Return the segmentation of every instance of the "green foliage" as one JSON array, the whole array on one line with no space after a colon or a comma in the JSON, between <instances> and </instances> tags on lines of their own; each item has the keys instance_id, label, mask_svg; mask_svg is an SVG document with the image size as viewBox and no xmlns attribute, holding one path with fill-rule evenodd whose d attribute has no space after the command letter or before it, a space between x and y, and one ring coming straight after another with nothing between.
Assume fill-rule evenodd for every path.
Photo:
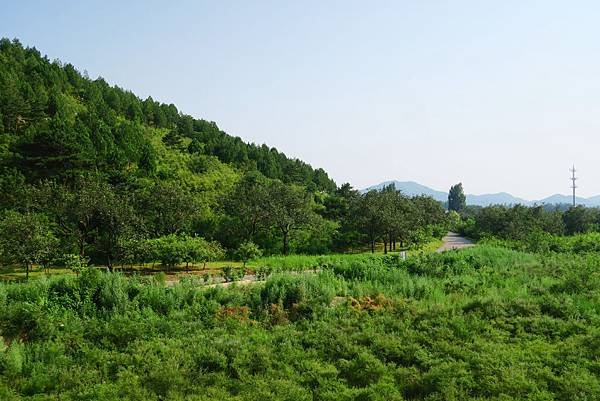
<instances>
[{"instance_id":1,"label":"green foliage","mask_svg":"<svg viewBox=\"0 0 600 401\"><path fill-rule=\"evenodd\" d=\"M493 236L503 239L523 240L535 232L545 232L551 234L562 234L564 231L563 216L558 210L546 210L543 206L528 207L520 205L509 207L496 205L483 208L476 212L472 218L466 221L461 230L466 235L472 238L478 239Z\"/></svg>"},{"instance_id":2,"label":"green foliage","mask_svg":"<svg viewBox=\"0 0 600 401\"><path fill-rule=\"evenodd\" d=\"M488 238L482 241L482 243L510 248L523 251L535 253L547 253L551 254L555 253L576 254L595 254L600 252L600 233L593 233L581 234L570 236L557 236L542 232L535 232L530 235L520 240L504 240L496 238Z\"/></svg>"},{"instance_id":3,"label":"green foliage","mask_svg":"<svg viewBox=\"0 0 600 401\"><path fill-rule=\"evenodd\" d=\"M31 213L22 214L17 212L8 212L0 219L0 255L5 263L12 263L19 264L26 268L27 276L32 265L37 264L48 266L55 259L58 246L58 242L51 230L47 219L42 215Z\"/></svg>"},{"instance_id":4,"label":"green foliage","mask_svg":"<svg viewBox=\"0 0 600 401\"><path fill-rule=\"evenodd\" d=\"M175 106L158 103L151 98L141 100L132 93L109 84L101 78L94 80L80 74L73 65L50 61L33 48L25 48L16 40L0 39L0 180L0 212L8 210L47 216L52 233L59 242L58 254L77 254L89 257L92 264L105 264L110 270L116 265L146 263L159 258L144 240L170 236L200 236L220 243L231 256L246 241L253 241L265 254L292 253L320 254L359 248L369 242L373 248L382 241L386 251L422 243L444 232L446 225L441 205L428 197L406 198L392 188L377 193L361 195L347 184L338 188L322 169L315 169L300 160L289 158L275 149L246 143L221 131L216 124L180 113ZM176 249L175 243L162 246L166 266L210 260L216 257Z\"/></svg>"},{"instance_id":5,"label":"green foliage","mask_svg":"<svg viewBox=\"0 0 600 401\"><path fill-rule=\"evenodd\" d=\"M322 169L315 169L300 160L289 158L275 149L242 142L241 138L229 136L218 128L215 123L196 119L180 113L174 105L160 104L149 97L143 101L130 92L109 85L102 79L92 80L82 75L70 64L52 63L33 48L24 48L17 40L0 39L0 46L0 109L1 131L17 139L12 147L14 154L12 163L24 171L29 178L78 176L81 172L98 170L111 174L128 174L139 169L145 173L154 173L157 166L157 148L149 136L149 129L165 130L160 143L174 153L189 152L215 156L221 162L243 169L250 167L269 178L282 180L287 183L314 187L323 191L332 191L336 186Z\"/></svg>"},{"instance_id":6,"label":"green foliage","mask_svg":"<svg viewBox=\"0 0 600 401\"><path fill-rule=\"evenodd\" d=\"M466 205L466 197L463 190L462 183L458 183L450 188L448 196L448 210L453 211L459 212L465 209Z\"/></svg>"},{"instance_id":7,"label":"green foliage","mask_svg":"<svg viewBox=\"0 0 600 401\"><path fill-rule=\"evenodd\" d=\"M359 198L355 212L358 227L366 236L370 244L372 253L374 252L376 241L381 240L384 244L384 253L395 249L397 241L401 247L411 244L418 245L422 244L434 237L441 237L446 233L448 228L447 217L441 204L430 197L418 196L411 198L406 197L391 185L379 191L370 191Z\"/></svg>"},{"instance_id":8,"label":"green foliage","mask_svg":"<svg viewBox=\"0 0 600 401\"><path fill-rule=\"evenodd\" d=\"M244 277L244 271L243 269L239 269L229 265L223 267L221 273L221 275L225 283L236 281Z\"/></svg>"},{"instance_id":9,"label":"green foliage","mask_svg":"<svg viewBox=\"0 0 600 401\"><path fill-rule=\"evenodd\" d=\"M78 275L85 269L88 264L89 259L77 254L64 254L62 257L62 262L64 263L65 267L76 273Z\"/></svg>"},{"instance_id":10,"label":"green foliage","mask_svg":"<svg viewBox=\"0 0 600 401\"><path fill-rule=\"evenodd\" d=\"M268 221L281 233L283 242L282 251L285 256L289 253L289 236L292 231L301 227L309 223L311 216L310 200L307 193L301 188L297 187L288 186L278 181L272 181L266 189L266 213Z\"/></svg>"},{"instance_id":11,"label":"green foliage","mask_svg":"<svg viewBox=\"0 0 600 401\"><path fill-rule=\"evenodd\" d=\"M597 254L529 254L481 244L474 248L400 260L389 255L362 255L322 256L322 273L272 274L263 285L200 289L190 280L170 287L152 279L130 278L89 268L80 275L0 285L0 395L5 399L149 399L177 399L372 400L515 399L597 399L600 395L599 362L600 274Z\"/></svg>"},{"instance_id":12,"label":"green foliage","mask_svg":"<svg viewBox=\"0 0 600 401\"><path fill-rule=\"evenodd\" d=\"M293 308L298 312L305 313L309 313L312 308L316 306L327 306L336 294L344 286L341 282L330 274L323 274L316 277L312 276L286 275L278 275L268 280L260 294L263 307L267 307L270 305L279 305L288 310Z\"/></svg>"},{"instance_id":13,"label":"green foliage","mask_svg":"<svg viewBox=\"0 0 600 401\"><path fill-rule=\"evenodd\" d=\"M573 235L571 234L583 233L598 229L600 224L600 210L587 208L580 205L579 206L571 207L562 214L566 234Z\"/></svg>"},{"instance_id":14,"label":"green foliage","mask_svg":"<svg viewBox=\"0 0 600 401\"><path fill-rule=\"evenodd\" d=\"M237 248L236 255L237 259L243 262L244 268L248 261L256 258L262 256L262 252L257 245L250 241L245 241Z\"/></svg>"},{"instance_id":15,"label":"green foliage","mask_svg":"<svg viewBox=\"0 0 600 401\"><path fill-rule=\"evenodd\" d=\"M187 265L199 262L204 263L215 260L219 260L224 256L224 252L218 243L206 241L204 238L184 235L178 236L173 234L157 238L144 241L143 247L149 255L158 259L165 267L172 268L185 262L187 267Z\"/></svg>"},{"instance_id":16,"label":"green foliage","mask_svg":"<svg viewBox=\"0 0 600 401\"><path fill-rule=\"evenodd\" d=\"M451 230L455 232L460 231L461 227L461 218L457 211L450 210L448 214L448 223Z\"/></svg>"}]
</instances>

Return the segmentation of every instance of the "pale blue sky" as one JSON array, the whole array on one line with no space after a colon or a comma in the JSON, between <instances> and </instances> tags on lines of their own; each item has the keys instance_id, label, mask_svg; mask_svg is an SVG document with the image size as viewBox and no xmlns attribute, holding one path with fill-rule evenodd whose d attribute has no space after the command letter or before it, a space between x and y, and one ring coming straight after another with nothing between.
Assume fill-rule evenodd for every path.
<instances>
[{"instance_id":1,"label":"pale blue sky","mask_svg":"<svg viewBox=\"0 0 600 401\"><path fill-rule=\"evenodd\" d=\"M414 180L441 190L461 180L469 193L506 191L526 198L539 198L558 192L569 193L568 168L574 161L580 170L580 195L600 194L600 3L592 1L272 1L0 1L0 36L16 38L50 56L71 63L94 78L100 76L141 96L176 104L182 112L217 122L221 128L248 141L267 144L327 170L338 183L349 182L359 189L388 179Z\"/></svg>"}]
</instances>

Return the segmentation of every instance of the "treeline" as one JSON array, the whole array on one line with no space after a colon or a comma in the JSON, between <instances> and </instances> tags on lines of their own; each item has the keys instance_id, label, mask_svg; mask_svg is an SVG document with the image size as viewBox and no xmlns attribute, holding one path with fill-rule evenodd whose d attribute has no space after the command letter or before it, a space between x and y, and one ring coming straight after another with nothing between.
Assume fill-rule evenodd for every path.
<instances>
[{"instance_id":1,"label":"treeline","mask_svg":"<svg viewBox=\"0 0 600 401\"><path fill-rule=\"evenodd\" d=\"M462 211L463 219L458 228L463 234L487 244L506 247L521 251L538 253L597 254L600 250L600 208L589 208L581 205L568 207L561 205L551 207L547 205L528 207L518 205L510 207L505 206L469 207Z\"/></svg>"},{"instance_id":2,"label":"treeline","mask_svg":"<svg viewBox=\"0 0 600 401\"><path fill-rule=\"evenodd\" d=\"M43 181L34 185L25 184L14 189L20 203L4 206L0 221L0 251L4 261L29 267L33 265L49 266L62 263L65 257L70 260L75 254L82 260L105 265L161 262L166 267L222 259L225 255L245 261L243 254L305 253L318 254L356 249L368 244L373 252L377 243L383 242L384 252L424 242L443 235L447 228L447 216L440 203L428 197L407 197L393 187L361 194L346 184L332 194L310 193L304 187L287 185L278 180L270 180L256 172L244 175L217 207L219 211L216 219L206 220L201 200L181 187L161 182L122 193L108 183L91 179L80 179L72 186L51 181Z\"/></svg>"},{"instance_id":3,"label":"treeline","mask_svg":"<svg viewBox=\"0 0 600 401\"><path fill-rule=\"evenodd\" d=\"M557 236L570 236L579 234L600 232L600 208L590 208L580 205L566 209L561 207L551 208L544 206L529 207L518 205L512 207L495 205L481 208L468 208L462 212L463 216L463 221L460 228L463 234L475 239L481 239L493 237L498 239L520 241L527 240L540 234L545 234Z\"/></svg>"},{"instance_id":4,"label":"treeline","mask_svg":"<svg viewBox=\"0 0 600 401\"><path fill-rule=\"evenodd\" d=\"M395 189L393 184L384 188L380 191L374 190L361 194L353 190L346 184L336 191L337 196L329 198L326 203L325 215L331 218L338 219L341 223L340 232L337 238L338 246L354 243L364 243L365 238L373 251L376 243L383 242L384 248L384 254L388 250L396 250L397 243L401 247L413 243L421 243L433 237L441 238L447 231L448 217L441 203L430 197L422 196L407 197Z\"/></svg>"},{"instance_id":5,"label":"treeline","mask_svg":"<svg viewBox=\"0 0 600 401\"><path fill-rule=\"evenodd\" d=\"M51 62L37 51L4 39L0 42L0 222L0 252L5 263L48 266L57 263L83 264L88 261L109 266L127 263L161 262L166 266L199 262L245 254L325 253L359 248L383 242L385 251L423 242L444 232L446 217L442 205L429 197L407 198L391 187L379 192L361 194L346 184L338 188L325 172L266 147L245 143L220 131L215 124L182 114L174 106L138 98L130 92L109 85L102 79L92 80L81 74L71 65Z\"/></svg>"}]
</instances>

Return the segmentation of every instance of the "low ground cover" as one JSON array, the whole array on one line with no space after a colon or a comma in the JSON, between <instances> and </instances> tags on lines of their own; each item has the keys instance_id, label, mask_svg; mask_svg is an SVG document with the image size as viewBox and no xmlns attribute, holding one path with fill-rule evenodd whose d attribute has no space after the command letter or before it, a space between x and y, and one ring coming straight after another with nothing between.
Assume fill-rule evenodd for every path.
<instances>
[{"instance_id":1,"label":"low ground cover","mask_svg":"<svg viewBox=\"0 0 600 401\"><path fill-rule=\"evenodd\" d=\"M312 274L273 273L264 284L224 288L202 288L191 278L169 288L154 277L132 277L90 269L78 276L64 276L0 285L0 329L3 336L0 354L0 399L85 400L223 400L322 400L483 399L592 400L600 398L600 262L590 255L535 255L489 245L460 251L425 255L402 261L392 258L339 258Z\"/></svg>"}]
</instances>

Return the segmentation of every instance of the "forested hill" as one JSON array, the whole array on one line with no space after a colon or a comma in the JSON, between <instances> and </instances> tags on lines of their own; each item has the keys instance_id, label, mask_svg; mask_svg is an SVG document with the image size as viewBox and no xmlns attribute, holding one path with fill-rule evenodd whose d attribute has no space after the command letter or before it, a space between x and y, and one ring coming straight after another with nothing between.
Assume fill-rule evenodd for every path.
<instances>
[{"instance_id":1,"label":"forested hill","mask_svg":"<svg viewBox=\"0 0 600 401\"><path fill-rule=\"evenodd\" d=\"M335 184L322 169L315 169L300 160L288 158L276 149L247 143L220 130L215 123L182 114L173 104L162 104L150 98L142 100L130 92L109 84L102 78L92 80L78 72L73 65L50 60L34 48L25 48L17 41L2 39L0 43L0 154L3 168L15 171L28 181L44 178L68 179L90 171L102 174L113 180L128 179L132 174L149 176L158 173L165 174L157 164L162 150L195 155L214 156L221 162L243 171L257 170L268 178L281 180L286 183L300 184L312 190L335 191Z\"/></svg>"},{"instance_id":2,"label":"forested hill","mask_svg":"<svg viewBox=\"0 0 600 401\"><path fill-rule=\"evenodd\" d=\"M361 195L347 184L338 188L325 172L270 148L246 143L219 130L216 124L180 113L175 106L137 98L133 93L109 85L102 79L92 80L78 72L73 65L50 61L36 50L5 39L0 41L0 263L30 265L66 264L71 259L107 265L160 260L165 266L223 257L223 250L230 256L252 253L325 253L369 245L373 249L379 240L393 248L397 240L402 245L422 243L446 230L443 207L432 199L420 197L409 199L393 189Z\"/></svg>"}]
</instances>

